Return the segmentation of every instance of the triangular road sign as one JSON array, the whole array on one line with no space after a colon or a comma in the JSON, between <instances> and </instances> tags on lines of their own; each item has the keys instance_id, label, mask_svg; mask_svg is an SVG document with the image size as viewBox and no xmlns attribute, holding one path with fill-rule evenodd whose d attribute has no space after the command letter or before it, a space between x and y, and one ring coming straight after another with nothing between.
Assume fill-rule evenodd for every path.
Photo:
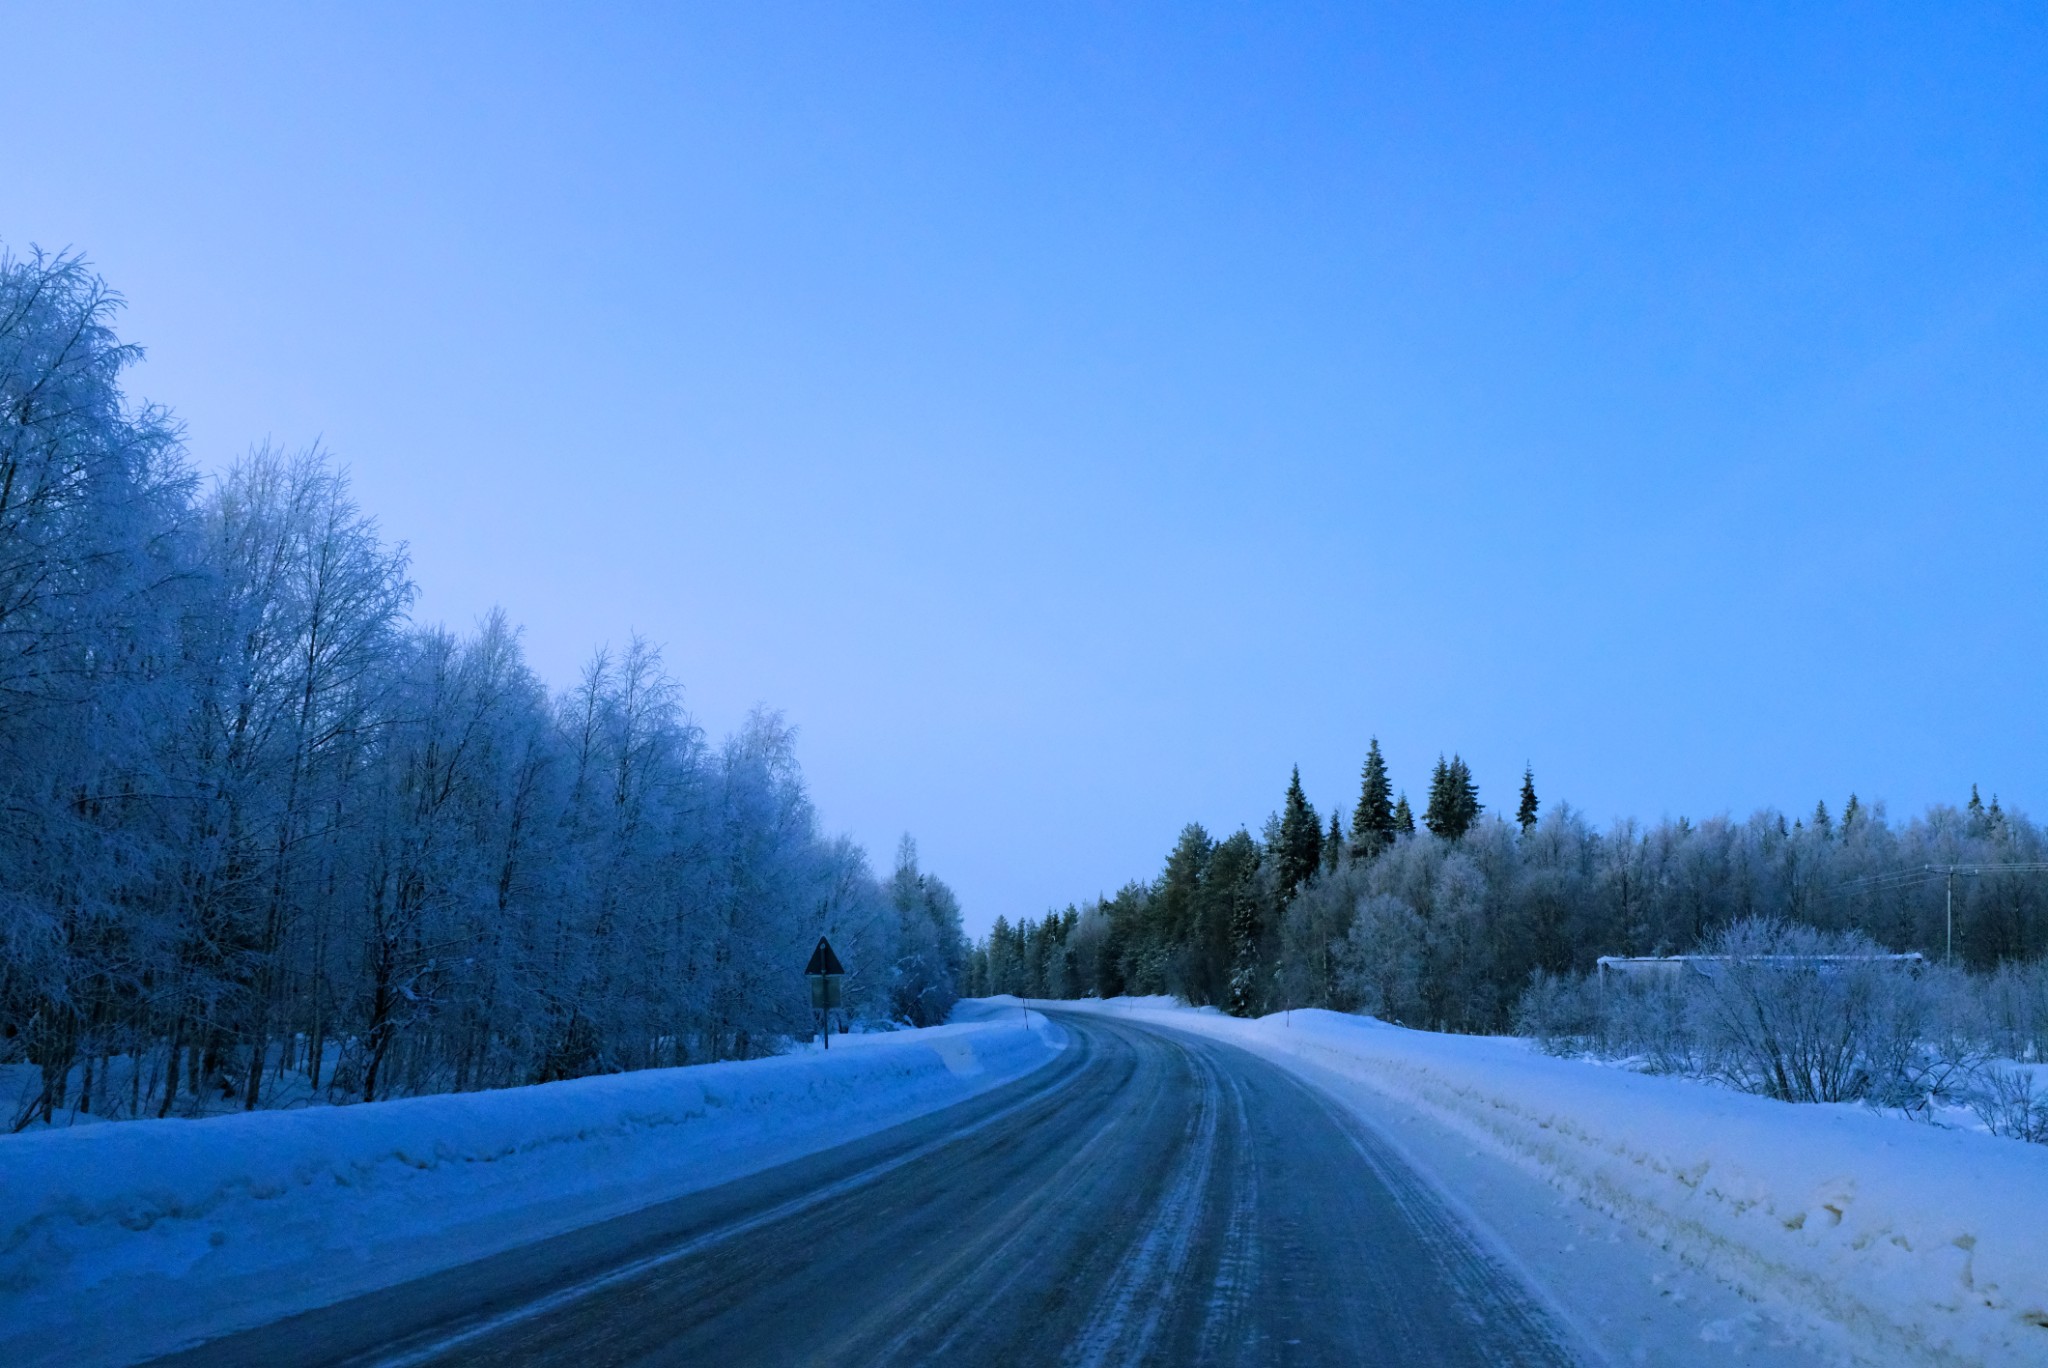
<instances>
[{"instance_id":1,"label":"triangular road sign","mask_svg":"<svg viewBox=\"0 0 2048 1368\"><path fill-rule=\"evenodd\" d=\"M843 967L826 938L821 936L805 971L805 975L840 975L844 973Z\"/></svg>"}]
</instances>

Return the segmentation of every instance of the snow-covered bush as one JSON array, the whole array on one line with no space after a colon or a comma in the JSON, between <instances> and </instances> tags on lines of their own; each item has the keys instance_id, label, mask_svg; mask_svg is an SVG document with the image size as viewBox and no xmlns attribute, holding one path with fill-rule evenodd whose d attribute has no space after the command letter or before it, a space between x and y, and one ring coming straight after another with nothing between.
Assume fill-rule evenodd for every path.
<instances>
[{"instance_id":1,"label":"snow-covered bush","mask_svg":"<svg viewBox=\"0 0 2048 1368\"><path fill-rule=\"evenodd\" d=\"M1969 1104L1992 1134L2048 1145L2048 1094L2037 1090L2033 1073L2025 1069L1991 1067L1979 1071L1967 1095Z\"/></svg>"},{"instance_id":2,"label":"snow-covered bush","mask_svg":"<svg viewBox=\"0 0 2048 1368\"><path fill-rule=\"evenodd\" d=\"M1708 1073L1742 1090L1794 1102L1835 1102L1861 1099L1888 1088L1902 1076L1919 1048L1925 1012L1924 994L1910 972L1883 957L1877 947L1856 933L1824 933L1803 925L1749 919L1729 927L1713 942L1712 955L1689 982L1697 1036L1706 1054Z\"/></svg>"},{"instance_id":3,"label":"snow-covered bush","mask_svg":"<svg viewBox=\"0 0 2048 1368\"><path fill-rule=\"evenodd\" d=\"M1981 992L1973 996L1975 1004L1981 1008L1988 1046L1998 1055L2016 1060L2048 1061L2048 960L2029 963L2004 963L1983 979Z\"/></svg>"},{"instance_id":4,"label":"snow-covered bush","mask_svg":"<svg viewBox=\"0 0 2048 1368\"><path fill-rule=\"evenodd\" d=\"M2007 966L1988 976L1889 960L1864 936L1756 919L1729 926L1681 971L1652 977L1573 977L1536 973L1517 1004L1516 1029L1550 1053L1628 1061L1649 1072L1695 1076L1789 1102L1864 1101L1921 1115L1941 1104L1972 1105L1994 1133L2032 1139L2048 1128L2048 1097L2034 1098L2031 1073L1990 1069L1991 1059L2039 1057L2039 1007L2048 973L2041 965Z\"/></svg>"},{"instance_id":5,"label":"snow-covered bush","mask_svg":"<svg viewBox=\"0 0 2048 1368\"><path fill-rule=\"evenodd\" d=\"M1605 983L1591 977L1561 976L1538 972L1521 998L1515 1015L1516 1033L1532 1037L1549 1053L1562 1056L1583 1055L1634 1061L1647 1072L1693 1075L1705 1072L1706 1061L1687 984L1666 978L1622 980Z\"/></svg>"}]
</instances>

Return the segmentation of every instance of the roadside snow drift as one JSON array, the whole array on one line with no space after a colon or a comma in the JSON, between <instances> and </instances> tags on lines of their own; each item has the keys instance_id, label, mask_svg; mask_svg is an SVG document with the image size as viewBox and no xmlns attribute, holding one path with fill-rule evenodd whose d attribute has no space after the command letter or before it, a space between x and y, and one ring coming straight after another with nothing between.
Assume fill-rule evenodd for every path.
<instances>
[{"instance_id":1,"label":"roadside snow drift","mask_svg":"<svg viewBox=\"0 0 2048 1368\"><path fill-rule=\"evenodd\" d=\"M400 1281L727 1181L925 1114L1015 1079L1049 1061L1065 1043L1061 1031L1038 1016L1028 1031L1015 1015L894 1034L834 1037L832 1049L761 1060L641 1072L497 1091L194 1121L145 1121L0 1137L0 1360L12 1364L135 1359Z\"/></svg>"},{"instance_id":2,"label":"roadside snow drift","mask_svg":"<svg viewBox=\"0 0 2048 1368\"><path fill-rule=\"evenodd\" d=\"M1247 1021L1152 1001L1071 1004L1223 1038L1277 1059L1316 1066L1424 1109L1762 1299L1789 1303L1846 1331L1861 1356L1878 1363L2048 1364L2048 1147L1911 1123L1854 1105L1791 1105L1694 1082L1544 1056L1522 1040L1442 1035L1398 1028L1370 1019L1312 1009Z\"/></svg>"}]
</instances>

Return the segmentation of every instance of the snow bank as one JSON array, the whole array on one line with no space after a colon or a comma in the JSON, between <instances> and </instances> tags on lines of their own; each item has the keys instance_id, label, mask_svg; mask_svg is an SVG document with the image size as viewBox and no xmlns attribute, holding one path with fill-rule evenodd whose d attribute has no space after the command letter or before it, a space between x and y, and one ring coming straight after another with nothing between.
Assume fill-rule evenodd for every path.
<instances>
[{"instance_id":1,"label":"snow bank","mask_svg":"<svg viewBox=\"0 0 2048 1368\"><path fill-rule=\"evenodd\" d=\"M0 1137L0 1361L133 1359L407 1279L726 1181L893 1125L1011 1081L1048 1062L1066 1042L1056 1025L1006 1015L920 1031L834 1038L831 1049L756 1061L651 1071L488 1092L194 1121L144 1121Z\"/></svg>"},{"instance_id":2,"label":"snow bank","mask_svg":"<svg viewBox=\"0 0 2048 1368\"><path fill-rule=\"evenodd\" d=\"M1130 1016L1230 1040L1277 1059L1319 1067L1425 1110L1765 1301L1787 1302L1844 1330L1861 1355L1880 1363L2048 1364L2048 1148L1901 1121L1854 1106L1792 1106L1699 1083L1546 1057L1521 1040L1437 1035L1330 1012L1304 1010L1248 1022L1153 1002L1059 1005Z\"/></svg>"}]
</instances>

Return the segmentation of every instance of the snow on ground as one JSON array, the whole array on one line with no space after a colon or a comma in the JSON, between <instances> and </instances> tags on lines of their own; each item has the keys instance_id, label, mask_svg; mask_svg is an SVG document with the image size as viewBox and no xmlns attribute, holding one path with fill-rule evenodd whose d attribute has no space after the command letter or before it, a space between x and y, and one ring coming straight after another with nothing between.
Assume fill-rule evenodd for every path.
<instances>
[{"instance_id":1,"label":"snow on ground","mask_svg":"<svg viewBox=\"0 0 2048 1368\"><path fill-rule=\"evenodd\" d=\"M139 1121L0 1137L0 1363L130 1360L425 1274L755 1172L933 1111L1018 1078L1052 1059L1066 1042L1057 1025L963 1004L954 1024L920 1031L833 1037L832 1047L763 1060L631 1073L504 1090L191 1121Z\"/></svg>"},{"instance_id":2,"label":"snow on ground","mask_svg":"<svg viewBox=\"0 0 2048 1368\"><path fill-rule=\"evenodd\" d=\"M1656 1077L1545 1056L1522 1040L1438 1035L1326 1011L1298 1011L1247 1022L1155 998L1056 1006L1123 1014L1232 1041L1283 1063L1329 1090L1358 1086L1435 1119L1437 1142L1454 1135L1512 1162L1746 1294L1781 1323L1806 1322L1809 1343L1869 1363L2048 1364L2048 1147L1907 1122L1855 1106L1793 1106L1683 1079ZM1735 1316L1702 1324L1693 1357L1747 1330Z\"/></svg>"}]
</instances>

